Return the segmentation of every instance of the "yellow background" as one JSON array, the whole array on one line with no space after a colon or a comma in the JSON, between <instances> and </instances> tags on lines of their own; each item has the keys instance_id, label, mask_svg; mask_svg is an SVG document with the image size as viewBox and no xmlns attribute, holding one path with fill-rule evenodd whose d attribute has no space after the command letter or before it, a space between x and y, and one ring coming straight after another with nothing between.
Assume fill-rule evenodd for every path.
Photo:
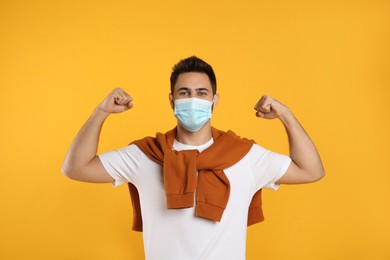
<instances>
[{"instance_id":1,"label":"yellow background","mask_svg":"<svg viewBox=\"0 0 390 260\"><path fill-rule=\"evenodd\" d=\"M223 130L232 129L239 135L254 139L267 148L282 153L288 153L287 139L282 124L277 121L265 121L254 116L253 107L262 94L271 95L291 108L314 140L321 154L327 173L326 179L314 184L282 187L278 192L268 191L263 195L266 221L248 229L247 259L283 260L342 259L390 259L390 191L389 160L390 6L390 1L254 1L176 1L39 1L1 0L0 5L0 121L0 259L92 259L143 259L142 234L131 231L131 207L126 185L113 189L110 184L91 184L71 181L59 173L62 161L73 138L99 102L115 87L122 87L134 97L134 109L124 114L114 115L106 121L101 138L99 152L120 148L135 139L172 128L176 124L168 103L169 79L172 65L182 58L195 54L212 64L216 71L221 99L213 118L213 125Z\"/></svg>"}]
</instances>

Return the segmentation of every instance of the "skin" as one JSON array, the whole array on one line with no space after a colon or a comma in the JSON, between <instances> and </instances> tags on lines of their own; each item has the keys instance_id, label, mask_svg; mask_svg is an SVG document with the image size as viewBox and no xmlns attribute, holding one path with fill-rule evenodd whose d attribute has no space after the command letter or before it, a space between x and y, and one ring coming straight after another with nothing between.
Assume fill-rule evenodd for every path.
<instances>
[{"instance_id":1,"label":"skin","mask_svg":"<svg viewBox=\"0 0 390 260\"><path fill-rule=\"evenodd\" d=\"M105 120L110 114L121 113L133 108L132 99L123 89L117 88L112 91L98 106L76 136L67 153L62 169L64 175L72 179L88 182L105 183L112 183L114 180L105 170L96 153L101 129ZM278 184L294 184L314 182L322 178L325 174L321 160L314 144L308 135L288 107L269 96L262 96L254 108L257 117L270 120L278 119L284 124L289 141L290 157L292 158L292 162L284 176L277 181ZM210 82L208 77L205 73L192 72L180 74L174 87L174 92L169 94L169 101L172 108L174 107L174 100L185 98L198 98L213 101L213 109L215 109L219 100L219 94L213 94ZM179 142L190 145L200 145L205 143L212 139L210 119L200 130L194 133L186 130L178 122L177 127L178 130L176 138Z\"/></svg>"}]
</instances>

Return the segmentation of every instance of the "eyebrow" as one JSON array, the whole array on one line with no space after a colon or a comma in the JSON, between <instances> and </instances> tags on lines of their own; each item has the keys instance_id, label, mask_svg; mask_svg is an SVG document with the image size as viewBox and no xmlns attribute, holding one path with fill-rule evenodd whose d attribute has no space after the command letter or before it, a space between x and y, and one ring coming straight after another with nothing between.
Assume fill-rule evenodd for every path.
<instances>
[{"instance_id":1,"label":"eyebrow","mask_svg":"<svg viewBox=\"0 0 390 260\"><path fill-rule=\"evenodd\" d=\"M206 88L196 88L195 91L205 91L209 92L210 91ZM191 91L191 89L189 88L183 87L177 90L178 91L183 91L183 90L187 91Z\"/></svg>"}]
</instances>

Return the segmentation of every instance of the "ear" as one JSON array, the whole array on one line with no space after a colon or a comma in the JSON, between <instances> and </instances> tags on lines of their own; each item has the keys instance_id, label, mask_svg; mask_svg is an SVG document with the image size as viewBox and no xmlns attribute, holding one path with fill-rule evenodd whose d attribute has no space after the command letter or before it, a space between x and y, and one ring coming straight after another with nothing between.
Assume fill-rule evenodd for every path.
<instances>
[{"instance_id":1,"label":"ear","mask_svg":"<svg viewBox=\"0 0 390 260\"><path fill-rule=\"evenodd\" d=\"M220 97L218 93L217 92L214 96L213 101L213 109L215 109L218 104L219 100Z\"/></svg>"},{"instance_id":2,"label":"ear","mask_svg":"<svg viewBox=\"0 0 390 260\"><path fill-rule=\"evenodd\" d=\"M171 93L169 93L169 100L171 108L174 109L174 104L173 97Z\"/></svg>"}]
</instances>

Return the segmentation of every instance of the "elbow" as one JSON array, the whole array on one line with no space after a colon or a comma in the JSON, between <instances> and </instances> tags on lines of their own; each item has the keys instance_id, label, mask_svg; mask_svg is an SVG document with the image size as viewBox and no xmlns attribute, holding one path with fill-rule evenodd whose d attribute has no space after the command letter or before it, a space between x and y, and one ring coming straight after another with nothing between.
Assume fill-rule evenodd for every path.
<instances>
[{"instance_id":1,"label":"elbow","mask_svg":"<svg viewBox=\"0 0 390 260\"><path fill-rule=\"evenodd\" d=\"M314 174L313 175L312 174L313 178L312 182L316 182L320 180L325 177L326 174L324 169L322 167L322 169L318 171Z\"/></svg>"},{"instance_id":2,"label":"elbow","mask_svg":"<svg viewBox=\"0 0 390 260\"><path fill-rule=\"evenodd\" d=\"M325 170L323 168L320 179L324 178L326 174Z\"/></svg>"},{"instance_id":3,"label":"elbow","mask_svg":"<svg viewBox=\"0 0 390 260\"><path fill-rule=\"evenodd\" d=\"M295 183L311 183L316 182L320 180L325 177L325 172L323 168L319 169L315 169L304 171L302 174L303 179L301 179L301 181Z\"/></svg>"},{"instance_id":4,"label":"elbow","mask_svg":"<svg viewBox=\"0 0 390 260\"><path fill-rule=\"evenodd\" d=\"M71 173L70 167L65 164L63 164L61 168L61 170L62 174L66 177L71 178L72 174Z\"/></svg>"},{"instance_id":5,"label":"elbow","mask_svg":"<svg viewBox=\"0 0 390 260\"><path fill-rule=\"evenodd\" d=\"M76 180L77 179L76 175L77 177L77 171L70 165L66 163L64 163L61 168L61 171L64 176L70 179Z\"/></svg>"}]
</instances>

